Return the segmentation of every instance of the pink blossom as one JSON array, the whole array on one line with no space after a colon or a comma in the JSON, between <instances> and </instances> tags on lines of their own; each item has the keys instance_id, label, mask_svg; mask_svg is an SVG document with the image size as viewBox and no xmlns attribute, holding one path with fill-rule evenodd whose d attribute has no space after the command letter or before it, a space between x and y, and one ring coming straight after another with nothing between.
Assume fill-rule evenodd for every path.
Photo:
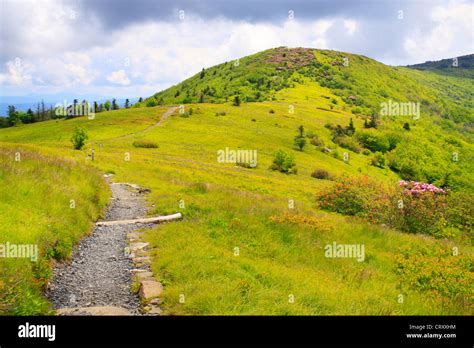
<instances>
[{"instance_id":1,"label":"pink blossom","mask_svg":"<svg viewBox=\"0 0 474 348\"><path fill-rule=\"evenodd\" d=\"M432 184L418 182L412 181L407 182L407 181L402 180L400 181L399 182L399 186L405 188L404 193L407 194L417 194L427 192L446 194L446 191L441 188L439 188Z\"/></svg>"}]
</instances>

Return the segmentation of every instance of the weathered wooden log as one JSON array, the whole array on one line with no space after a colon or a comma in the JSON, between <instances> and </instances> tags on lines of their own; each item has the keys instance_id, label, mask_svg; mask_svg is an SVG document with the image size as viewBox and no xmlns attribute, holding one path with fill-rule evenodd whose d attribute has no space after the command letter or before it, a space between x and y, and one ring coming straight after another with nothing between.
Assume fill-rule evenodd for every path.
<instances>
[{"instance_id":1,"label":"weathered wooden log","mask_svg":"<svg viewBox=\"0 0 474 348\"><path fill-rule=\"evenodd\" d=\"M120 225L121 224L150 223L157 223L175 220L183 218L181 213L177 213L171 215L148 218L131 219L127 220L106 221L102 221L96 222L96 225L99 226Z\"/></svg>"}]
</instances>

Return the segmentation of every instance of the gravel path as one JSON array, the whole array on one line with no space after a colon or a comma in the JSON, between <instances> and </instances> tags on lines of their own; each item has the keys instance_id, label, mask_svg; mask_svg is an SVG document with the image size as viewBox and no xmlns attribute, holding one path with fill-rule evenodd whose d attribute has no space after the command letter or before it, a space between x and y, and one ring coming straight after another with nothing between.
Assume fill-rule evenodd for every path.
<instances>
[{"instance_id":1,"label":"gravel path","mask_svg":"<svg viewBox=\"0 0 474 348\"><path fill-rule=\"evenodd\" d=\"M52 303L55 309L86 307L111 306L111 308L126 309L130 314L139 315L139 301L138 296L130 292L131 280L130 271L133 267L131 259L125 254L124 250L127 245L127 234L146 225L140 224L131 224L129 225L96 226L91 235L85 237L75 249L71 262L57 265L53 271L53 276L48 288L46 295ZM106 220L119 220L145 217L146 211L143 201L142 195L123 184L111 184L113 197L107 213Z\"/></svg>"}]
</instances>

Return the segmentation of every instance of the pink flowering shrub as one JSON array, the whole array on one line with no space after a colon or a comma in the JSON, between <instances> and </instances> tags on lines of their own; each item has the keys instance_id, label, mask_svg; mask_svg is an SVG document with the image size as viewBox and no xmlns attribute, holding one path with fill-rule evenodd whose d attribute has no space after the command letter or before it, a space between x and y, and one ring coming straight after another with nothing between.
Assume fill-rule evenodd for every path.
<instances>
[{"instance_id":1,"label":"pink flowering shrub","mask_svg":"<svg viewBox=\"0 0 474 348\"><path fill-rule=\"evenodd\" d=\"M326 192L321 193L317 198L320 208L348 215L355 215L363 217L372 223L382 223L406 232L415 233L424 233L440 238L452 236L447 231L449 213L454 207L447 208L448 192L431 184L412 181L400 181L397 188L389 188L371 183L367 180L342 178Z\"/></svg>"},{"instance_id":2,"label":"pink flowering shrub","mask_svg":"<svg viewBox=\"0 0 474 348\"><path fill-rule=\"evenodd\" d=\"M404 193L407 194L421 194L427 192L444 194L448 193L446 191L431 184L424 183L412 181L406 181L402 180L398 182L400 187L404 188Z\"/></svg>"},{"instance_id":3,"label":"pink flowering shrub","mask_svg":"<svg viewBox=\"0 0 474 348\"><path fill-rule=\"evenodd\" d=\"M395 220L395 227L408 232L429 234L438 237L443 237L443 231L447 224L446 217L446 198L447 192L431 184L416 182L410 182L400 181L399 184L401 191L398 195L397 207L399 215L399 218Z\"/></svg>"}]
</instances>

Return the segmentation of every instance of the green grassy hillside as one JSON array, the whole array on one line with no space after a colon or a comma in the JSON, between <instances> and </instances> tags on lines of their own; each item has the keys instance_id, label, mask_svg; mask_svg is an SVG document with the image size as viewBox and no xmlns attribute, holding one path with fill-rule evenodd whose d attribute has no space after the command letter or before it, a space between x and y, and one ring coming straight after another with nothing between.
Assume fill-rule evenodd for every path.
<instances>
[{"instance_id":1,"label":"green grassy hillside","mask_svg":"<svg viewBox=\"0 0 474 348\"><path fill-rule=\"evenodd\" d=\"M80 118L50 121L0 130L0 141L21 144L96 167L103 172L115 173L114 180L132 182L152 190L149 201L151 215L183 212L183 221L158 226L144 233L154 250L153 271L164 285L163 306L166 314L276 314L349 315L472 314L472 233L468 207L461 205L455 219L447 221L437 234L409 231L379 221L372 223L364 215L350 216L322 209L317 197L335 187L335 181L345 176L376 183L381 191L396 187L400 179L427 181L450 190L453 196L467 202L473 197L472 176L472 80L403 68L391 68L364 57L330 51L290 50L278 48L212 68L146 100L143 105L189 103L157 127L152 127L166 110L166 106L139 107L97 114L95 119ZM420 119L405 116L377 117L377 128L363 128L386 99L421 102ZM226 149L258 151L257 168L219 162L217 153ZM350 258L327 258L324 246L333 243L365 245L365 262ZM297 174L286 174L270 169L278 149L294 157ZM81 151L74 151L69 140L76 125L89 133L87 148ZM302 124L307 145L300 151L295 147L294 138ZM311 177L315 170L328 171L329 180ZM134 147L136 141L156 143L158 148ZM96 149L96 159L93 163L87 156L90 148ZM241 106L232 106L235 95L240 95ZM346 130L352 117L355 132ZM344 57L349 57L349 66L340 65ZM205 89L204 103L198 103Z\"/></svg>"},{"instance_id":2,"label":"green grassy hillside","mask_svg":"<svg viewBox=\"0 0 474 348\"><path fill-rule=\"evenodd\" d=\"M41 291L50 277L51 265L55 260L62 260L70 256L73 247L91 228L91 224L98 218L108 201L108 188L103 181L99 172L91 168L68 159L59 158L55 152L47 151L43 154L37 153L38 148L25 145L12 145L0 143L0 245L11 245L37 245L38 256L33 258L0 258L0 313L22 315L43 314L49 311L49 303L42 298Z\"/></svg>"}]
</instances>

